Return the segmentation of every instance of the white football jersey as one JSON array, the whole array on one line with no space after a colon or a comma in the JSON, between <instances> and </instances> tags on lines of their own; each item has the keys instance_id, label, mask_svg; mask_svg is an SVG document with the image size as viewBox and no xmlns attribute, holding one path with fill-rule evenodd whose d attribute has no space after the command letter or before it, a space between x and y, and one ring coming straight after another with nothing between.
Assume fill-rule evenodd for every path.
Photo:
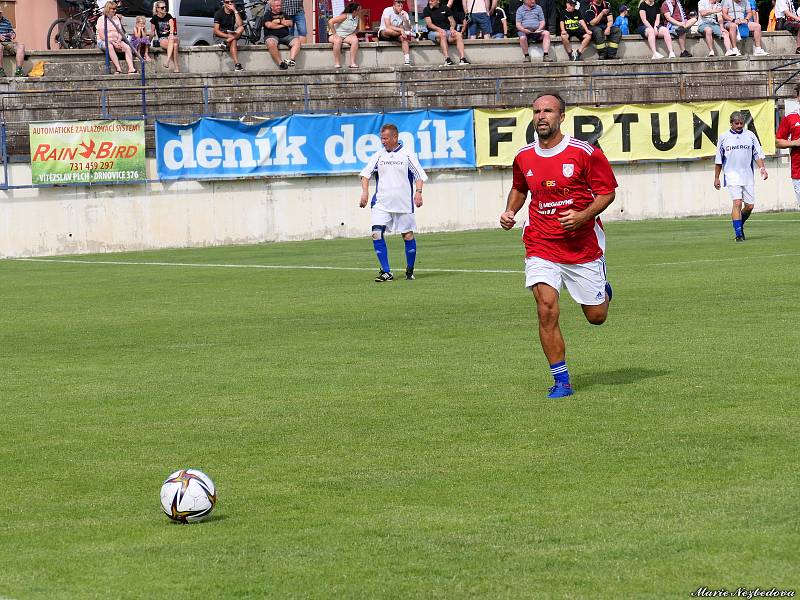
<instances>
[{"instance_id":1,"label":"white football jersey","mask_svg":"<svg viewBox=\"0 0 800 600\"><path fill-rule=\"evenodd\" d=\"M723 186L744 186L754 184L754 163L757 158L763 159L765 155L756 136L752 131L746 129L739 133L730 130L720 135L717 148L715 163L723 166Z\"/></svg>"},{"instance_id":2,"label":"white football jersey","mask_svg":"<svg viewBox=\"0 0 800 600\"><path fill-rule=\"evenodd\" d=\"M371 206L377 207L389 213L413 213L415 208L413 200L415 189L414 183L419 180L426 181L427 177L414 152L406 150L401 142L396 149L390 152L385 149L380 149L368 162L360 174L361 177L370 178L374 172L376 176L376 189L371 201Z\"/></svg>"}]
</instances>

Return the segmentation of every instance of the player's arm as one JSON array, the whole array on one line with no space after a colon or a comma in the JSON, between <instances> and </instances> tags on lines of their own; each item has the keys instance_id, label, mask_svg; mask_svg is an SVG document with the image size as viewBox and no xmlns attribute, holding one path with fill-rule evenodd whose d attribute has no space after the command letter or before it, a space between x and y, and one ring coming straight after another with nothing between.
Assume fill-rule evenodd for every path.
<instances>
[{"instance_id":1,"label":"player's arm","mask_svg":"<svg viewBox=\"0 0 800 600\"><path fill-rule=\"evenodd\" d=\"M361 179L361 195L359 205L362 208L366 207L368 202L369 192L369 184L370 178L362 175L360 179Z\"/></svg>"},{"instance_id":2,"label":"player's arm","mask_svg":"<svg viewBox=\"0 0 800 600\"><path fill-rule=\"evenodd\" d=\"M422 206L422 192L424 183L428 178L415 153L408 153L409 170L413 173L415 190L414 197L414 202L417 207Z\"/></svg>"},{"instance_id":3,"label":"player's arm","mask_svg":"<svg viewBox=\"0 0 800 600\"><path fill-rule=\"evenodd\" d=\"M762 180L767 180L768 176L767 170L764 162L765 154L757 138L753 133L752 137L753 141L753 156L756 163L759 167L760 173Z\"/></svg>"},{"instance_id":4,"label":"player's arm","mask_svg":"<svg viewBox=\"0 0 800 600\"><path fill-rule=\"evenodd\" d=\"M615 199L615 191L605 194L598 194L590 205L585 209L581 211L568 210L562 213L558 220L566 231L573 231L579 228L586 222L593 219L603 212Z\"/></svg>"},{"instance_id":5,"label":"player's arm","mask_svg":"<svg viewBox=\"0 0 800 600\"><path fill-rule=\"evenodd\" d=\"M714 186L718 191L721 187L720 177L722 169L722 164L718 163L715 164L714 181Z\"/></svg>"},{"instance_id":6,"label":"player's arm","mask_svg":"<svg viewBox=\"0 0 800 600\"><path fill-rule=\"evenodd\" d=\"M503 229L508 230L512 229L516 223L515 216L518 211L523 207L527 198L527 195L512 187L508 195L506 209L500 216L500 224Z\"/></svg>"}]
</instances>

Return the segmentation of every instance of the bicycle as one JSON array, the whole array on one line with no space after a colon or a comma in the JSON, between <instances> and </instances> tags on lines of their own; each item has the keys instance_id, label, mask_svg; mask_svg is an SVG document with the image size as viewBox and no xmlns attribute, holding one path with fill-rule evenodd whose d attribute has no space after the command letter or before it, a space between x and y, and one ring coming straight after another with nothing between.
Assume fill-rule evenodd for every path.
<instances>
[{"instance_id":1,"label":"bicycle","mask_svg":"<svg viewBox=\"0 0 800 600\"><path fill-rule=\"evenodd\" d=\"M67 17L54 20L49 27L47 34L47 40L46 45L48 50L59 49L92 48L95 44L95 25L101 13L94 0L65 0L66 4L70 5L70 13Z\"/></svg>"},{"instance_id":2,"label":"bicycle","mask_svg":"<svg viewBox=\"0 0 800 600\"><path fill-rule=\"evenodd\" d=\"M240 43L249 44L260 44L263 36L264 15L267 9L268 0L255 0L251 3L238 5L237 8L242 16L244 31L240 39Z\"/></svg>"}]
</instances>

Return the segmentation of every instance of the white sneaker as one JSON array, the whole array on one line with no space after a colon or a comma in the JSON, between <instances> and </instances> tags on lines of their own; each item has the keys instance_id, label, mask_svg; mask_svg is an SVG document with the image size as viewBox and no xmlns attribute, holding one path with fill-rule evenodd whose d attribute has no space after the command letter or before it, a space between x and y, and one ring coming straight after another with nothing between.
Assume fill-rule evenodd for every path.
<instances>
[{"instance_id":1,"label":"white sneaker","mask_svg":"<svg viewBox=\"0 0 800 600\"><path fill-rule=\"evenodd\" d=\"M725 52L725 56L735 56L737 55L737 51L734 49L730 49Z\"/></svg>"},{"instance_id":2,"label":"white sneaker","mask_svg":"<svg viewBox=\"0 0 800 600\"><path fill-rule=\"evenodd\" d=\"M663 59L664 57L663 55L658 52L655 52L651 57L652 60Z\"/></svg>"},{"instance_id":3,"label":"white sneaker","mask_svg":"<svg viewBox=\"0 0 800 600\"><path fill-rule=\"evenodd\" d=\"M742 55L740 51L738 49L734 49L735 56L737 56L737 57Z\"/></svg>"},{"instance_id":4,"label":"white sneaker","mask_svg":"<svg viewBox=\"0 0 800 600\"><path fill-rule=\"evenodd\" d=\"M715 56L715 52L713 49L709 51L708 56L711 57Z\"/></svg>"},{"instance_id":5,"label":"white sneaker","mask_svg":"<svg viewBox=\"0 0 800 600\"><path fill-rule=\"evenodd\" d=\"M676 58L676 54L674 52L670 52L668 58L672 59Z\"/></svg>"},{"instance_id":6,"label":"white sneaker","mask_svg":"<svg viewBox=\"0 0 800 600\"><path fill-rule=\"evenodd\" d=\"M760 47L756 47L753 52L753 55L758 56L763 56L768 55L768 53Z\"/></svg>"}]
</instances>

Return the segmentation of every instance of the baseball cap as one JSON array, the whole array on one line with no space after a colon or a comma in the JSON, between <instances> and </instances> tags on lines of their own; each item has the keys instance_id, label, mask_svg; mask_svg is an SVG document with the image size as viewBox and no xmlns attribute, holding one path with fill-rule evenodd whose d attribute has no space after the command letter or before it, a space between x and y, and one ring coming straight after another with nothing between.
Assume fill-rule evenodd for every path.
<instances>
[{"instance_id":1,"label":"baseball cap","mask_svg":"<svg viewBox=\"0 0 800 600\"><path fill-rule=\"evenodd\" d=\"M624 5L620 5L619 10L620 13L628 11L628 6L623 4Z\"/></svg>"}]
</instances>

